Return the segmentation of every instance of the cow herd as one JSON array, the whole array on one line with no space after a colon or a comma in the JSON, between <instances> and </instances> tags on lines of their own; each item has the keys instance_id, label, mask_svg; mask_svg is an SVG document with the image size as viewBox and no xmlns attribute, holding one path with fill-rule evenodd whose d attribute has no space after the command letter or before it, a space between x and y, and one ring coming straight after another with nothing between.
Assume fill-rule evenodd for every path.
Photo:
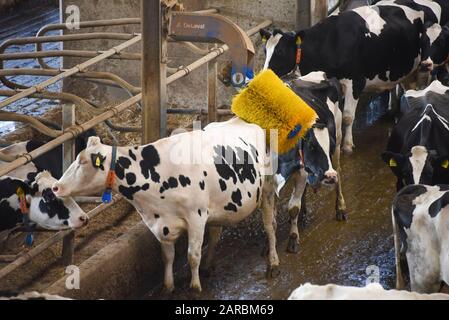
<instances>
[{"instance_id":1,"label":"cow herd","mask_svg":"<svg viewBox=\"0 0 449 320\"><path fill-rule=\"evenodd\" d=\"M77 139L77 158L63 174L58 154L46 155L52 159L29 165L1 178L0 201L0 214L0 230L10 228L22 219L25 207L34 222L49 229L75 228L87 223L87 216L70 197L99 195L109 188L120 194L135 207L145 223L161 243L164 263L164 288L170 292L174 289L173 266L176 240L186 231L188 236L188 259L191 271L191 288L201 291L200 266L205 229L209 227L208 252L202 267L207 270L213 264L213 254L224 226L237 224L260 208L267 239L267 277L277 276L279 265L276 242L276 215L275 198L287 182L294 184L288 207L291 225L287 250L295 254L299 249L298 216L305 206L304 197L307 188L317 189L321 185L334 187L336 192L335 219L344 221L348 216L340 172L340 151L353 152L352 127L358 100L363 92L391 90L418 70L430 71L446 62L449 51L449 3L445 0L385 0L370 6L364 6L329 17L311 28L295 32L260 30L266 53L264 68L273 70L290 88L313 108L318 116L313 126L290 153L279 156L277 169L273 172L273 153L266 144L266 132L258 126L236 118L207 125L204 129L176 134L147 145L128 147L107 146L91 133ZM391 206L396 255L397 287L404 287L402 268L409 268L411 289L421 293L438 293L442 284L449 283L449 88L435 79L427 88L418 91L408 90L401 99L401 108L384 153L380 156L397 179L397 194ZM2 150L9 154L21 154L37 146L34 141ZM310 293L311 287L304 287L298 296ZM383 291L376 289L380 298Z\"/></svg>"}]
</instances>

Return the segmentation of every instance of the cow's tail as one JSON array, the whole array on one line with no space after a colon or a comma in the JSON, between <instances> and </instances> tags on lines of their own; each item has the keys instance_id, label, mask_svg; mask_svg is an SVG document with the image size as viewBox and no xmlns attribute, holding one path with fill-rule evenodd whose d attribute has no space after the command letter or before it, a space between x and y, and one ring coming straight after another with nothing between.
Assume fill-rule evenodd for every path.
<instances>
[{"instance_id":1,"label":"cow's tail","mask_svg":"<svg viewBox=\"0 0 449 320\"><path fill-rule=\"evenodd\" d=\"M404 282L402 270L401 265L401 243L399 233L399 227L397 224L394 213L394 205L391 211L392 219L393 232L394 240L395 256L396 278L396 289L400 290L404 289Z\"/></svg>"}]
</instances>

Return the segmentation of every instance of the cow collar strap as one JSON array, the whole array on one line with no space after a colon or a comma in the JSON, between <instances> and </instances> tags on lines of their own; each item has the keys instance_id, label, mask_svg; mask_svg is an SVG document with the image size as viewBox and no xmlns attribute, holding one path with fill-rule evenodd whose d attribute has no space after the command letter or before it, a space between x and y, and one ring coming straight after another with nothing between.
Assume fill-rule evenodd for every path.
<instances>
[{"instance_id":1,"label":"cow collar strap","mask_svg":"<svg viewBox=\"0 0 449 320\"><path fill-rule=\"evenodd\" d=\"M21 187L17 187L16 193L18 197L20 210L23 216L22 217L23 223L25 226L27 233L26 237L25 238L25 245L29 247L31 247L34 241L34 236L33 234L34 230L34 226L31 222L29 216L29 210L28 205L26 201L26 194L25 190Z\"/></svg>"},{"instance_id":2,"label":"cow collar strap","mask_svg":"<svg viewBox=\"0 0 449 320\"><path fill-rule=\"evenodd\" d=\"M300 37L298 36L297 35L296 42L296 59L295 57L296 68L299 68L299 66L301 59L302 52L301 47L302 41Z\"/></svg>"},{"instance_id":3,"label":"cow collar strap","mask_svg":"<svg viewBox=\"0 0 449 320\"><path fill-rule=\"evenodd\" d=\"M117 146L112 146L112 152L110 169L109 170L106 181L106 189L103 194L102 198L102 202L105 203L110 203L112 200L112 189L115 182L115 176L116 178L115 170L116 164Z\"/></svg>"}]
</instances>

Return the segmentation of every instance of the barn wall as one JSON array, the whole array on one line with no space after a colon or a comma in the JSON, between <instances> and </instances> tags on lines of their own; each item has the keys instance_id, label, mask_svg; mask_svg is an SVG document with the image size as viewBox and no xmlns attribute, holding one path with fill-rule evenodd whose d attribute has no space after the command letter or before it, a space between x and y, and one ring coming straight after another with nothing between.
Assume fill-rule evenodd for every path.
<instances>
[{"instance_id":1,"label":"barn wall","mask_svg":"<svg viewBox=\"0 0 449 320\"><path fill-rule=\"evenodd\" d=\"M181 1L189 11L211 7L220 9L221 14L228 16L243 28L248 29L264 19L273 19L278 27L289 29L294 29L296 14L295 4L297 0L281 0L274 2L270 0L185 0ZM74 4L80 7L81 21L129 17L140 17L140 0L60 0L63 13L68 5ZM206 91L206 66L203 66L188 76L176 82L168 87L168 95L169 103L178 107L207 108ZM118 102L128 97L122 90L76 80L65 80L64 89L97 102ZM127 62L112 60L98 64L90 70L112 71L135 85L140 85L140 65L136 62ZM174 67L188 64L201 57L179 44L170 44L168 49L169 57L169 66ZM107 41L94 41L72 42L65 44L65 49L102 50L119 43L115 41ZM230 98L235 91L230 88L226 88L219 83L219 105L230 104ZM262 64L261 57L263 52L260 48L260 38L256 36L252 38L258 49L258 53L256 61L256 71ZM101 31L132 32L140 32L136 27L125 26L105 29ZM68 68L81 61L80 59L66 58L64 62L64 67ZM226 54L219 59L219 70L229 58ZM130 52L140 52L140 44L129 49Z\"/></svg>"}]
</instances>

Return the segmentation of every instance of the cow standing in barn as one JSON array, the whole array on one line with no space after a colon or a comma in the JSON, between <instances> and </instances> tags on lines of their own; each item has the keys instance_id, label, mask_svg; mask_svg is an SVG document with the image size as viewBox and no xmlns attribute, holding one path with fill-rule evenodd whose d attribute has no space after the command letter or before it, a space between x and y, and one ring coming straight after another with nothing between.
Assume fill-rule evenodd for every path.
<instances>
[{"instance_id":1,"label":"cow standing in barn","mask_svg":"<svg viewBox=\"0 0 449 320\"><path fill-rule=\"evenodd\" d=\"M442 184L449 184L449 87L444 86L436 79L424 90L418 91L410 90L405 93L402 106L403 115L393 129L388 141L387 150L382 154L382 158L390 168L397 178L397 191L401 190L405 185L416 184L425 184L429 185Z\"/></svg>"},{"instance_id":2,"label":"cow standing in barn","mask_svg":"<svg viewBox=\"0 0 449 320\"><path fill-rule=\"evenodd\" d=\"M444 284L449 285L449 185L428 186L424 185L410 185L402 189L397 195L392 206L392 211L396 257L396 272L397 276L396 285L398 289L404 288L404 283L401 262L401 253L405 253L410 276L411 290L423 293L439 292Z\"/></svg>"},{"instance_id":3,"label":"cow standing in barn","mask_svg":"<svg viewBox=\"0 0 449 320\"><path fill-rule=\"evenodd\" d=\"M102 144L98 138L90 137L87 148L78 155L77 159L54 186L53 190L57 196L82 195L90 195L106 189L106 184L109 168L114 169L116 174L115 182L111 186L113 190L120 193L137 209L145 223L161 243L165 267L164 288L170 291L174 290L173 269L173 262L175 251L175 242L185 230L188 234L188 258L192 272L191 287L201 292L199 273L202 246L206 223L211 226L211 238L209 245L211 253L218 240L222 225L233 225L250 215L262 205L264 226L269 240L268 273L270 277L277 269L279 262L276 250L274 203L274 186L271 176L267 176L266 168L267 160L265 145L265 132L257 125L249 124L238 118L224 122L209 124L204 130L182 133L159 140L151 144L135 147L113 147Z\"/></svg>"},{"instance_id":4,"label":"cow standing in barn","mask_svg":"<svg viewBox=\"0 0 449 320\"><path fill-rule=\"evenodd\" d=\"M372 6L364 6L340 13L338 16L331 16L312 27L295 33L288 33L276 30L272 33L261 29L260 34L266 42L266 57L264 68L271 68L277 75L282 76L297 70L303 75L316 71L324 71L328 77L337 77L343 86L345 94L345 103L343 117L345 132L342 149L348 153L352 153L353 145L352 126L358 101L362 92L389 90L412 74L419 67L432 70L431 46L441 31L440 25L446 24L449 20L449 3L443 0L434 1L422 0L396 0L394 1L381 1ZM444 46L434 46L436 60L441 60L441 56L447 57L448 48Z\"/></svg>"},{"instance_id":5,"label":"cow standing in barn","mask_svg":"<svg viewBox=\"0 0 449 320\"><path fill-rule=\"evenodd\" d=\"M299 246L298 217L300 212L306 212L305 196L307 184L316 190L322 185L336 188L336 220L347 220L347 209L342 190L340 175L340 149L342 137L342 113L339 107L342 101L342 92L341 85L334 79L327 79L323 72L313 72L305 76L297 78L296 76L287 77L283 79L290 88L312 107L317 114L318 118L312 128L300 142L297 148L292 154L292 161L288 162L281 157L280 169L283 169L283 163L295 163L298 155L302 155L302 167L298 164L294 170L289 165L290 170L281 170L277 178L277 193L281 189L285 182L289 178L294 181L295 186L288 205L291 227L287 251L293 253L298 252Z\"/></svg>"}]
</instances>

